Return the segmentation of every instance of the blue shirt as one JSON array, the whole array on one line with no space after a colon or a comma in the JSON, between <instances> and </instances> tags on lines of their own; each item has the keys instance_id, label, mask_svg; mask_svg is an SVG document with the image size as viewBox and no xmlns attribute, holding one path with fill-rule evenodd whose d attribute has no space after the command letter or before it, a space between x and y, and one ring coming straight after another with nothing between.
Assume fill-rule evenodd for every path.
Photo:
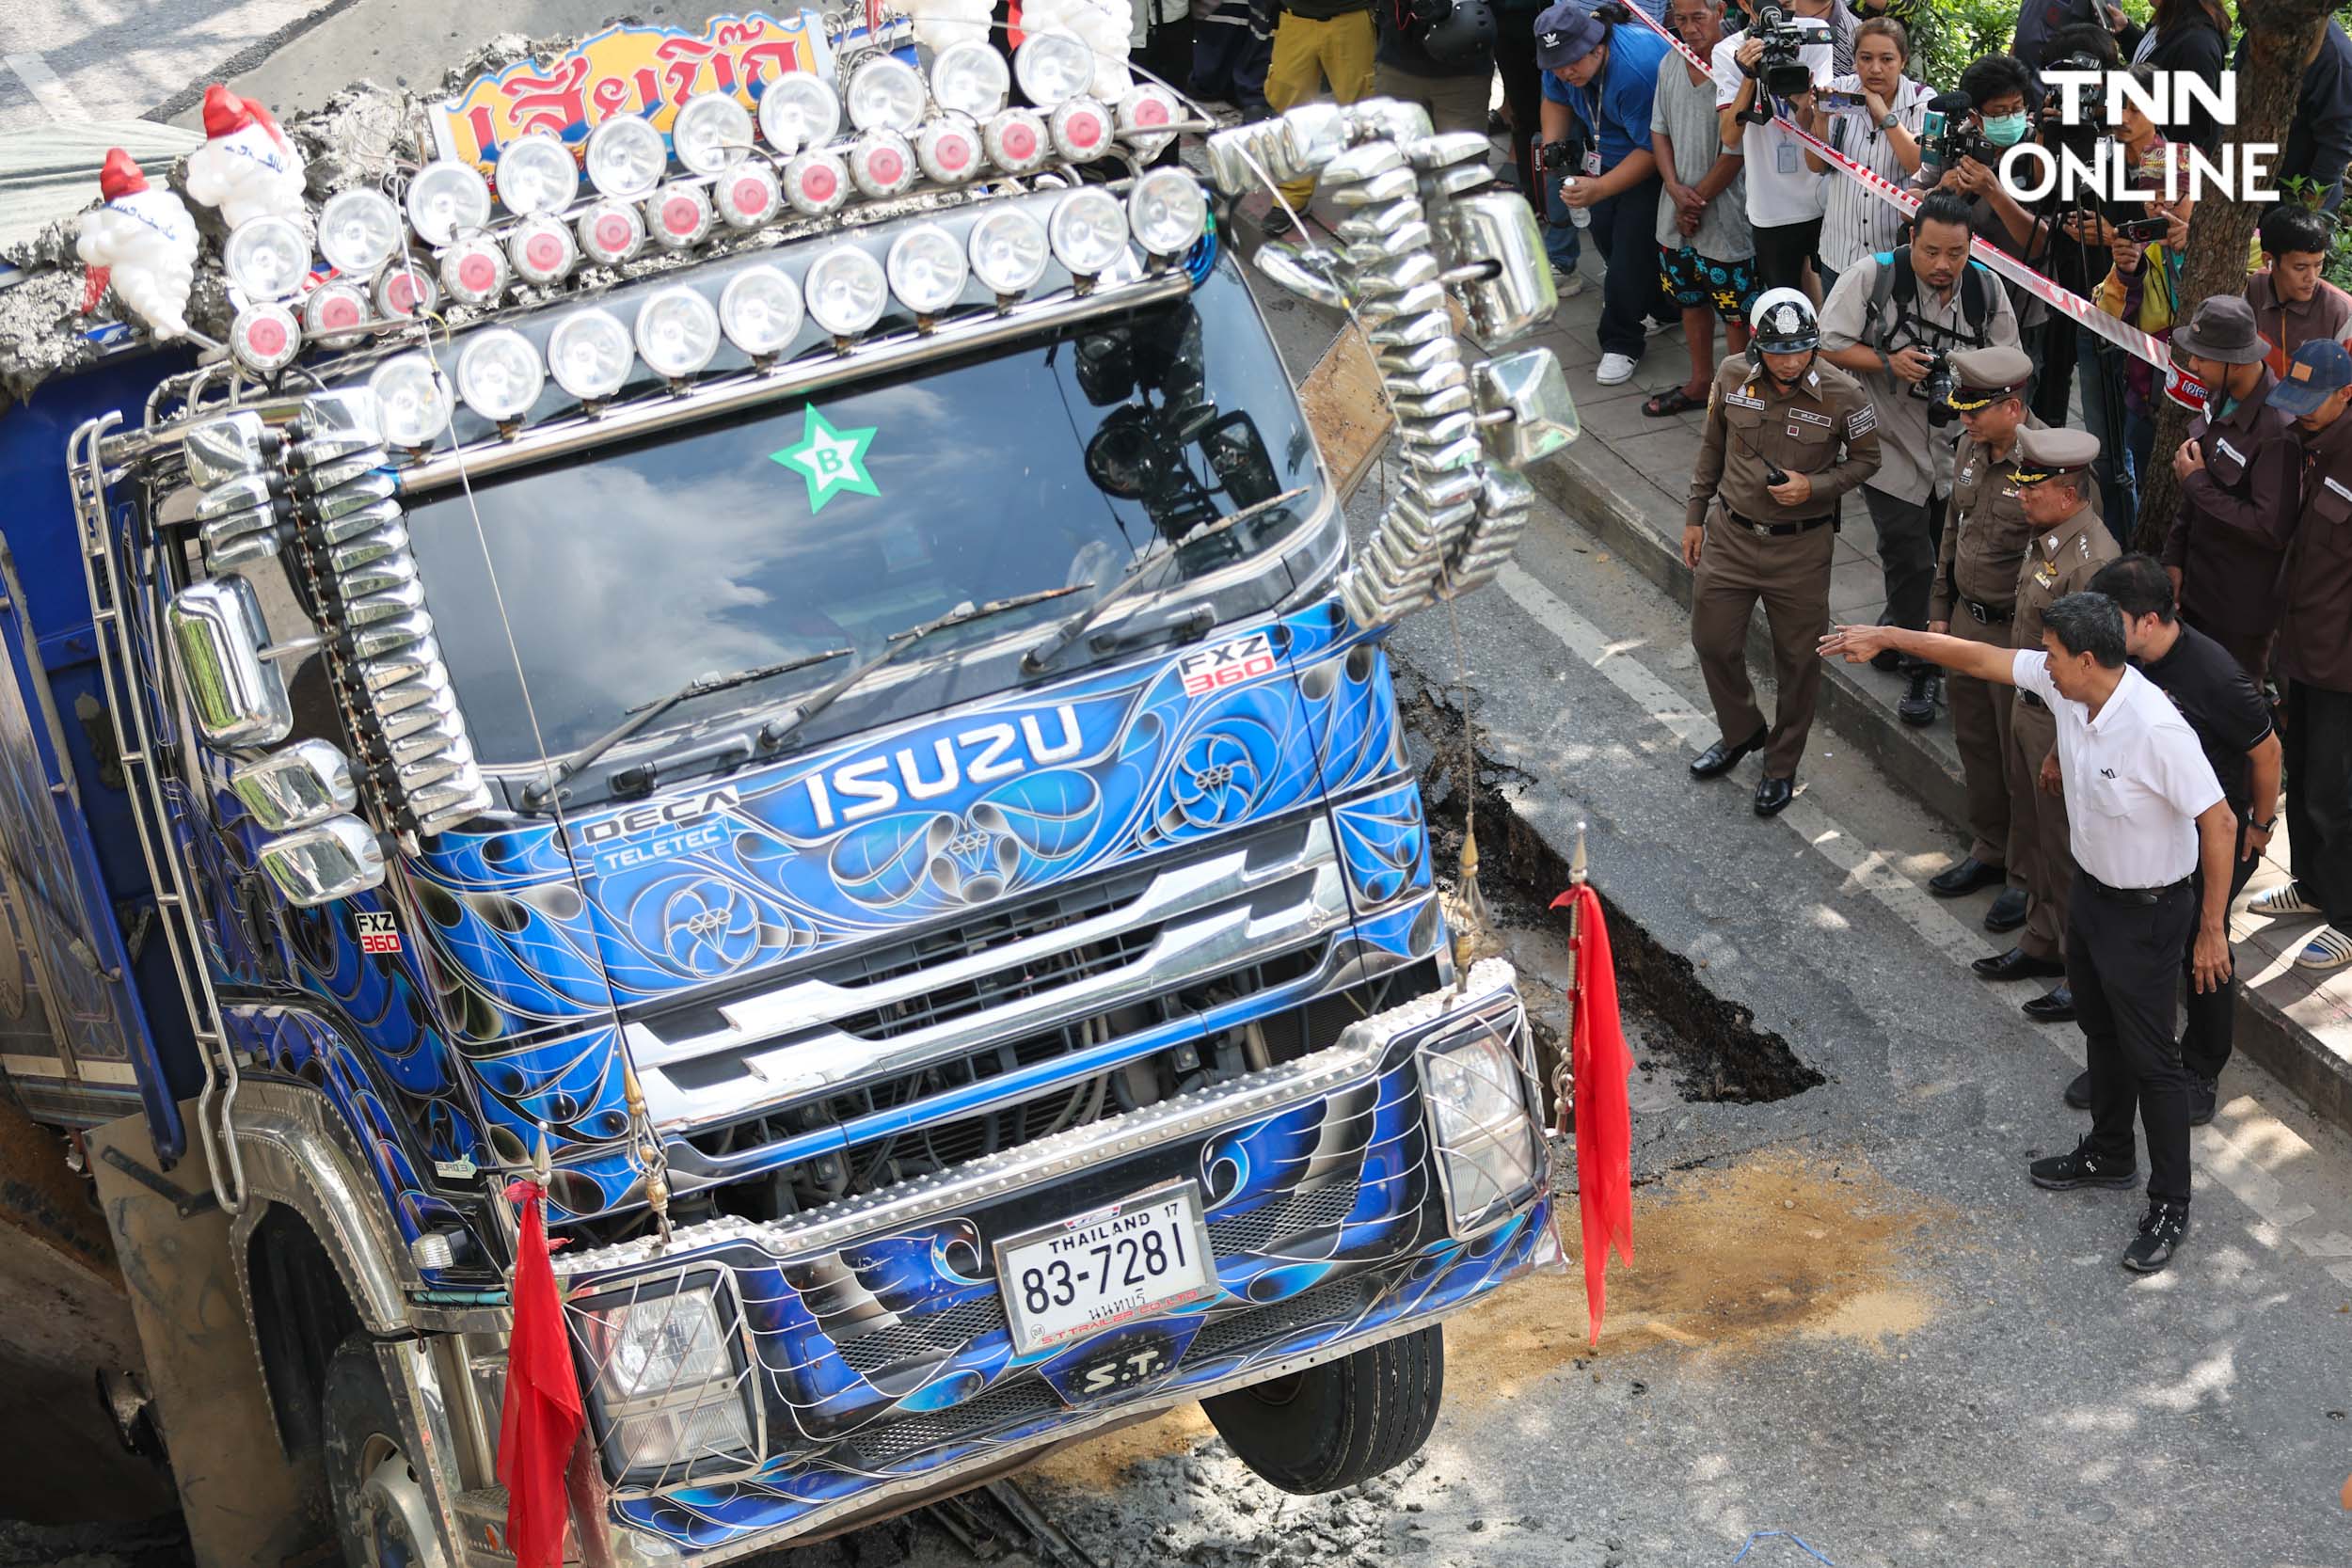
<instances>
[{"instance_id":1,"label":"blue shirt","mask_svg":"<svg viewBox=\"0 0 2352 1568\"><path fill-rule=\"evenodd\" d=\"M1549 71L1541 72L1544 98L1569 107L1597 143L1604 172L1634 151L1650 150L1650 126L1657 76L1669 49L1665 40L1637 24L1611 27L1605 71L1581 88L1572 87Z\"/></svg>"}]
</instances>

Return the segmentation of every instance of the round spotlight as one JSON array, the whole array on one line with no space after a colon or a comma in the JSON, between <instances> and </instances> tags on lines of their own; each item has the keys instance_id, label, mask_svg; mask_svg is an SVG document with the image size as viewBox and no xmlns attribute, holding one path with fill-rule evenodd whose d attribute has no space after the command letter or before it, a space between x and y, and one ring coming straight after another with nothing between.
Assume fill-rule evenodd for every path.
<instances>
[{"instance_id":1,"label":"round spotlight","mask_svg":"<svg viewBox=\"0 0 2352 1568\"><path fill-rule=\"evenodd\" d=\"M839 244L820 256L806 270L803 286L807 311L822 329L837 338L856 337L881 319L888 298L888 281L883 268L869 253L852 244Z\"/></svg>"},{"instance_id":2,"label":"round spotlight","mask_svg":"<svg viewBox=\"0 0 2352 1568\"><path fill-rule=\"evenodd\" d=\"M262 302L293 297L310 269L310 250L307 237L295 224L282 216L265 215L246 219L230 234L223 250L223 264L230 283L250 301Z\"/></svg>"},{"instance_id":3,"label":"round spotlight","mask_svg":"<svg viewBox=\"0 0 2352 1568\"><path fill-rule=\"evenodd\" d=\"M530 284L546 285L559 282L568 275L580 254L570 230L557 218L543 215L523 220L508 237L508 254L516 275Z\"/></svg>"},{"instance_id":4,"label":"round spotlight","mask_svg":"<svg viewBox=\"0 0 2352 1568\"><path fill-rule=\"evenodd\" d=\"M502 150L495 166L499 198L516 216L529 217L559 213L572 201L578 191L580 170L570 150L555 135L537 131L517 139Z\"/></svg>"},{"instance_id":5,"label":"round spotlight","mask_svg":"<svg viewBox=\"0 0 2352 1568\"><path fill-rule=\"evenodd\" d=\"M405 448L425 447L448 428L453 407L449 383L423 354L407 354L385 362L371 375L368 386L378 401L382 432L389 444Z\"/></svg>"},{"instance_id":6,"label":"round spotlight","mask_svg":"<svg viewBox=\"0 0 2352 1568\"><path fill-rule=\"evenodd\" d=\"M491 216L492 201L487 183L471 165L453 159L440 159L427 165L412 178L405 199L412 228L426 244L437 248L450 243L459 232L486 226Z\"/></svg>"},{"instance_id":7,"label":"round spotlight","mask_svg":"<svg viewBox=\"0 0 2352 1568\"><path fill-rule=\"evenodd\" d=\"M366 295L357 284L347 281L332 281L314 289L304 300L303 320L304 335L328 348L343 348L363 339L370 309Z\"/></svg>"},{"instance_id":8,"label":"round spotlight","mask_svg":"<svg viewBox=\"0 0 2352 1568\"><path fill-rule=\"evenodd\" d=\"M1011 78L1003 55L989 42L974 40L954 44L939 53L930 66L931 95L941 107L982 120L1006 105Z\"/></svg>"},{"instance_id":9,"label":"round spotlight","mask_svg":"<svg viewBox=\"0 0 2352 1568\"><path fill-rule=\"evenodd\" d=\"M671 140L677 159L690 172L713 176L751 154L755 132L752 115L729 92L716 91L697 95L681 105L672 124Z\"/></svg>"},{"instance_id":10,"label":"round spotlight","mask_svg":"<svg viewBox=\"0 0 2352 1568\"><path fill-rule=\"evenodd\" d=\"M1072 162L1089 162L1106 152L1112 136L1110 113L1097 100L1082 95L1066 100L1054 110L1048 121L1054 145L1062 157Z\"/></svg>"},{"instance_id":11,"label":"round spotlight","mask_svg":"<svg viewBox=\"0 0 2352 1568\"><path fill-rule=\"evenodd\" d=\"M886 274L894 296L918 316L934 316L953 305L962 292L969 273L964 249L947 230L936 225L925 224L907 230L894 241L887 254Z\"/></svg>"},{"instance_id":12,"label":"round spotlight","mask_svg":"<svg viewBox=\"0 0 2352 1568\"><path fill-rule=\"evenodd\" d=\"M804 313L800 290L791 277L774 266L761 265L749 268L730 281L720 297L719 316L726 337L738 349L756 358L770 356L787 348L800 332Z\"/></svg>"},{"instance_id":13,"label":"round spotlight","mask_svg":"<svg viewBox=\"0 0 2352 1568\"><path fill-rule=\"evenodd\" d=\"M784 169L783 185L785 199L800 214L818 215L836 211L846 202L850 188L848 168L840 158L828 150L813 150L793 157Z\"/></svg>"},{"instance_id":14,"label":"round spotlight","mask_svg":"<svg viewBox=\"0 0 2352 1568\"><path fill-rule=\"evenodd\" d=\"M980 166L980 149L976 126L960 115L947 115L930 119L919 129L914 139L914 153L924 175L940 183L958 183L973 177Z\"/></svg>"},{"instance_id":15,"label":"round spotlight","mask_svg":"<svg viewBox=\"0 0 2352 1568\"><path fill-rule=\"evenodd\" d=\"M405 319L433 312L439 303L440 288L431 274L420 263L405 258L397 258L376 278L373 291L378 313L388 318Z\"/></svg>"},{"instance_id":16,"label":"round spotlight","mask_svg":"<svg viewBox=\"0 0 2352 1568\"><path fill-rule=\"evenodd\" d=\"M708 234L713 221L713 208L707 190L700 184L675 182L662 187L647 204L648 227L653 239L665 249L681 250L691 247Z\"/></svg>"},{"instance_id":17,"label":"round spotlight","mask_svg":"<svg viewBox=\"0 0 2352 1568\"><path fill-rule=\"evenodd\" d=\"M701 293L682 285L663 290L648 297L639 308L633 335L638 354L656 372L674 381L693 374L708 365L720 345L721 328L716 310Z\"/></svg>"},{"instance_id":18,"label":"round spotlight","mask_svg":"<svg viewBox=\"0 0 2352 1568\"><path fill-rule=\"evenodd\" d=\"M810 72L792 71L776 78L765 87L758 104L758 121L762 133L778 156L787 157L829 144L838 133L842 113L841 102L829 83Z\"/></svg>"},{"instance_id":19,"label":"round spotlight","mask_svg":"<svg viewBox=\"0 0 2352 1568\"><path fill-rule=\"evenodd\" d=\"M746 230L757 228L774 215L783 204L782 185L775 172L763 162L747 161L725 173L714 185L720 217L732 229Z\"/></svg>"},{"instance_id":20,"label":"round spotlight","mask_svg":"<svg viewBox=\"0 0 2352 1568\"><path fill-rule=\"evenodd\" d=\"M458 240L441 253L438 271L443 289L455 302L477 307L496 300L503 291L510 276L505 253L485 234L474 233Z\"/></svg>"},{"instance_id":21,"label":"round spotlight","mask_svg":"<svg viewBox=\"0 0 2352 1568\"><path fill-rule=\"evenodd\" d=\"M922 120L927 93L921 77L912 66L888 55L866 59L852 71L843 96L850 122L859 132L883 128L911 134Z\"/></svg>"},{"instance_id":22,"label":"round spotlight","mask_svg":"<svg viewBox=\"0 0 2352 1568\"><path fill-rule=\"evenodd\" d=\"M338 272L361 277L370 275L398 249L403 233L399 211L389 198L373 189L355 189L337 194L326 202L319 220L318 242L321 254Z\"/></svg>"},{"instance_id":23,"label":"round spotlight","mask_svg":"<svg viewBox=\"0 0 2352 1568\"><path fill-rule=\"evenodd\" d=\"M1174 135L1167 129L1178 119L1180 105L1168 88L1153 83L1139 83L1128 91L1117 103L1114 119L1119 136L1147 157L1155 155Z\"/></svg>"},{"instance_id":24,"label":"round spotlight","mask_svg":"<svg viewBox=\"0 0 2352 1568\"><path fill-rule=\"evenodd\" d=\"M1026 108L1007 108L991 117L982 131L983 148L991 163L1006 173L1022 174L1033 171L1045 164L1053 150L1049 129L1042 117Z\"/></svg>"},{"instance_id":25,"label":"round spotlight","mask_svg":"<svg viewBox=\"0 0 2352 1568\"><path fill-rule=\"evenodd\" d=\"M1124 252L1127 239L1126 215L1116 198L1099 187L1086 188L1060 198L1047 226L1053 253L1072 274L1082 278L1099 275Z\"/></svg>"},{"instance_id":26,"label":"round spotlight","mask_svg":"<svg viewBox=\"0 0 2352 1568\"><path fill-rule=\"evenodd\" d=\"M898 195L912 186L917 171L914 150L905 137L894 129L877 128L863 132L850 146L847 161L851 179L859 190L871 198Z\"/></svg>"},{"instance_id":27,"label":"round spotlight","mask_svg":"<svg viewBox=\"0 0 2352 1568\"><path fill-rule=\"evenodd\" d=\"M538 352L518 331L499 327L474 336L460 356L456 375L458 391L466 404L482 418L502 425L521 418L538 402L546 378Z\"/></svg>"},{"instance_id":28,"label":"round spotlight","mask_svg":"<svg viewBox=\"0 0 2352 1568\"><path fill-rule=\"evenodd\" d=\"M576 231L581 251L593 261L606 265L619 264L634 257L645 243L646 235L644 219L632 204L619 200L603 200L591 206L577 219Z\"/></svg>"},{"instance_id":29,"label":"round spotlight","mask_svg":"<svg viewBox=\"0 0 2352 1568\"><path fill-rule=\"evenodd\" d=\"M564 391L584 403L603 401L616 393L627 381L634 364L634 350L628 331L618 319L603 309L587 309L562 319L548 336L547 356L552 375Z\"/></svg>"},{"instance_id":30,"label":"round spotlight","mask_svg":"<svg viewBox=\"0 0 2352 1568\"><path fill-rule=\"evenodd\" d=\"M584 161L589 180L599 195L619 199L635 199L650 194L667 170L668 156L661 135L648 120L635 116L624 116L604 121L589 135Z\"/></svg>"},{"instance_id":31,"label":"round spotlight","mask_svg":"<svg viewBox=\"0 0 2352 1568\"><path fill-rule=\"evenodd\" d=\"M1178 168L1165 167L1148 172L1136 180L1127 201L1127 221L1136 239L1153 256L1178 256L1190 249L1204 230L1207 217L1207 201L1197 181Z\"/></svg>"},{"instance_id":32,"label":"round spotlight","mask_svg":"<svg viewBox=\"0 0 2352 1568\"><path fill-rule=\"evenodd\" d=\"M1035 285L1044 273L1051 252L1045 228L1022 208L1004 208L985 214L971 229L968 246L971 268L985 285L1000 296L1018 295Z\"/></svg>"},{"instance_id":33,"label":"round spotlight","mask_svg":"<svg viewBox=\"0 0 2352 1568\"><path fill-rule=\"evenodd\" d=\"M264 302L247 306L235 316L230 331L230 347L234 357L248 370L270 374L291 363L298 352L302 339L300 327L292 312L281 304Z\"/></svg>"},{"instance_id":34,"label":"round spotlight","mask_svg":"<svg viewBox=\"0 0 2352 1568\"><path fill-rule=\"evenodd\" d=\"M1031 32L1014 54L1013 72L1025 98L1040 108L1050 108L1088 89L1096 71L1090 48L1068 31Z\"/></svg>"}]
</instances>

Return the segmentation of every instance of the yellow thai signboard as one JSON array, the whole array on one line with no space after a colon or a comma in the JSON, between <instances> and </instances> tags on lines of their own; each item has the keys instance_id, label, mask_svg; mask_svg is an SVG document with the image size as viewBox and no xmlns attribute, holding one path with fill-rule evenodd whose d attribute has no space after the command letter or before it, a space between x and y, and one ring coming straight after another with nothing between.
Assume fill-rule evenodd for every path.
<instances>
[{"instance_id":1,"label":"yellow thai signboard","mask_svg":"<svg viewBox=\"0 0 2352 1568\"><path fill-rule=\"evenodd\" d=\"M751 109L767 83L792 70L832 73L831 56L818 12L804 11L782 21L761 12L712 18L700 32L619 23L584 40L548 65L528 59L470 82L462 93L433 109L433 131L443 155L469 161L489 174L501 148L530 132L550 132L577 148L600 122L623 115L644 117L666 135L681 102L699 93L724 91Z\"/></svg>"}]
</instances>

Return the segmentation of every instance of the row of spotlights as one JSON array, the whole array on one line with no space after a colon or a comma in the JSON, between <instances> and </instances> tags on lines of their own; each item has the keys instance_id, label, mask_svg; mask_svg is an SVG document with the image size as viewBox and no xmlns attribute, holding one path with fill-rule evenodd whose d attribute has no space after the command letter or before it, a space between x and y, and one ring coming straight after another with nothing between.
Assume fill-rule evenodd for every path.
<instances>
[{"instance_id":1,"label":"row of spotlights","mask_svg":"<svg viewBox=\"0 0 2352 1568\"><path fill-rule=\"evenodd\" d=\"M377 368L369 383L383 405L387 439L403 448L426 446L447 429L458 399L483 419L503 424L521 419L537 402L549 374L570 397L592 404L616 395L639 360L666 380L682 380L707 368L724 339L756 360L787 349L807 321L836 339L854 339L879 323L892 296L921 318L951 308L974 277L998 296L1019 295L1041 279L1050 255L1078 277L1097 276L1124 253L1131 235L1154 254L1174 255L1189 248L1202 231L1207 211L1197 183L1180 171L1162 168L1139 178L1124 205L1107 190L1091 186L1062 197L1042 225L1027 206L1008 206L981 214L961 242L939 224L920 223L897 235L882 262L859 245L836 244L811 261L801 283L772 264L748 267L729 280L715 308L699 291L680 285L653 292L639 306L632 328L600 307L569 313L551 330L544 356L513 328L494 327L469 335L458 358L454 392L424 354L405 355ZM252 307L238 319L239 357L266 347L291 361L302 333L282 306Z\"/></svg>"}]
</instances>

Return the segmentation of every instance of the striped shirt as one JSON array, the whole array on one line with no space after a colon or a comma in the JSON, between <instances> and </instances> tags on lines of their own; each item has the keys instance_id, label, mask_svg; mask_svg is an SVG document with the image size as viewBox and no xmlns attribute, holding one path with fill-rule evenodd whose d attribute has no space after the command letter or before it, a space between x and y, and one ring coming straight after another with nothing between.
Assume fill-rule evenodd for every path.
<instances>
[{"instance_id":1,"label":"striped shirt","mask_svg":"<svg viewBox=\"0 0 2352 1568\"><path fill-rule=\"evenodd\" d=\"M1886 198L1841 171L1833 171L1827 179L1825 214L1820 252L1823 263L1841 274L1868 255L1892 250L1899 241L1901 212ZM1890 137L1874 124L1867 109L1833 111L1827 118L1828 140L1836 150L1896 185L1906 184L1911 177L1898 161ZM1917 138L1921 132L1931 89L1914 79L1903 77L1891 108L1902 127ZM1831 85L1833 89L1861 94L1859 75L1838 75Z\"/></svg>"}]
</instances>

